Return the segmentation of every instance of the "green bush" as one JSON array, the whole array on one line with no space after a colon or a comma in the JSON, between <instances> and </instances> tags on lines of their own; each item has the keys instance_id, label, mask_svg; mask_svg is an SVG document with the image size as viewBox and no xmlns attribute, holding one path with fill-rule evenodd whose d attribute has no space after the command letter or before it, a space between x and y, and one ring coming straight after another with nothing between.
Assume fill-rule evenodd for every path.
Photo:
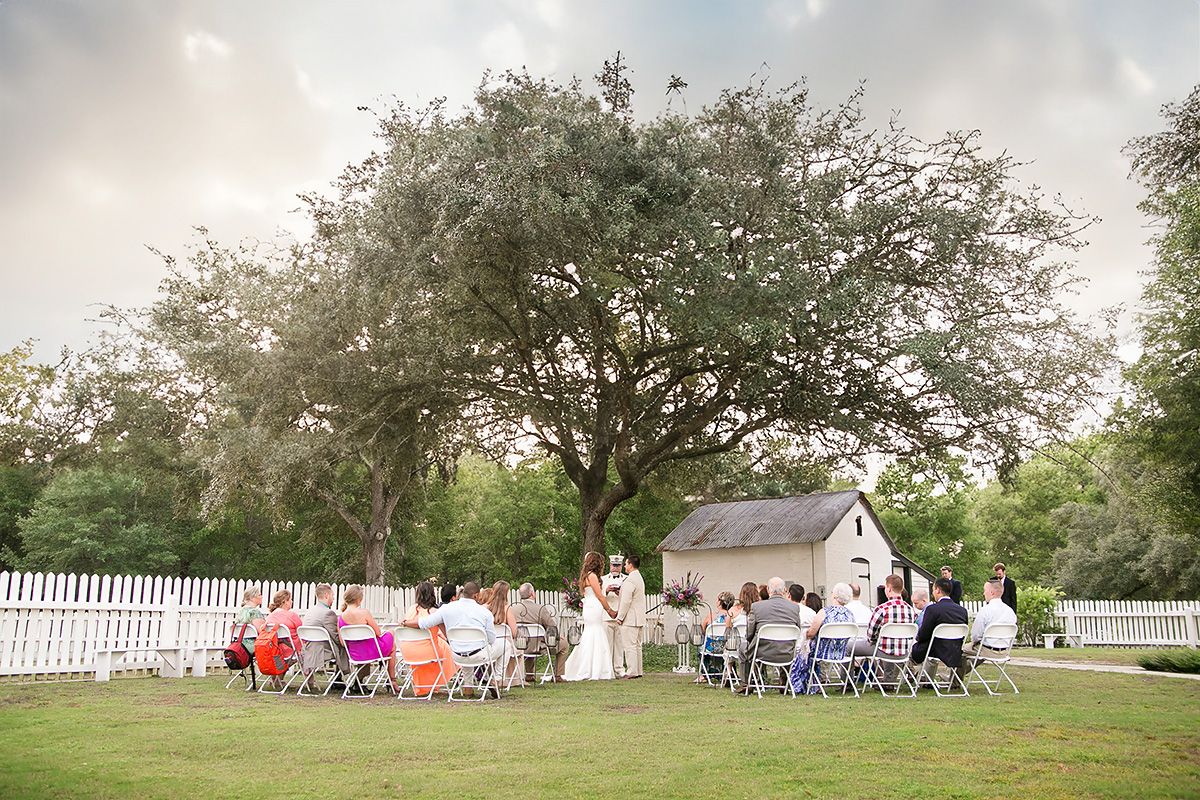
<instances>
[{"instance_id":1,"label":"green bush","mask_svg":"<svg viewBox=\"0 0 1200 800\"><path fill-rule=\"evenodd\" d=\"M1062 596L1062 592L1056 587L1044 587L1033 585L1017 589L1018 638L1023 644L1032 646L1040 643L1043 633L1060 632L1060 628L1054 613L1058 601Z\"/></svg>"},{"instance_id":2,"label":"green bush","mask_svg":"<svg viewBox=\"0 0 1200 800\"><path fill-rule=\"evenodd\" d=\"M1154 671L1188 673L1195 673L1200 674L1200 651L1190 649L1181 648L1177 649L1166 649L1156 652L1140 656L1137 661L1142 668Z\"/></svg>"}]
</instances>

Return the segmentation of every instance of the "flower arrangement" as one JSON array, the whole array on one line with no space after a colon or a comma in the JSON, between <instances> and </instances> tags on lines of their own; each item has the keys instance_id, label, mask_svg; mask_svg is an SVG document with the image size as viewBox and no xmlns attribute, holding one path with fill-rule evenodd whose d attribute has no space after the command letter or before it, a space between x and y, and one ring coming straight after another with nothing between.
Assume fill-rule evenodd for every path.
<instances>
[{"instance_id":1,"label":"flower arrangement","mask_svg":"<svg viewBox=\"0 0 1200 800\"><path fill-rule=\"evenodd\" d=\"M563 592L564 603L566 607L572 609L578 613L582 613L583 603L583 593L576 579L563 578L564 589Z\"/></svg>"},{"instance_id":2,"label":"flower arrangement","mask_svg":"<svg viewBox=\"0 0 1200 800\"><path fill-rule=\"evenodd\" d=\"M694 577L690 570L682 580L678 579L672 581L663 588L662 599L664 604L673 609L680 610L691 610L699 606L703 598L699 586L703 576L697 572Z\"/></svg>"}]
</instances>

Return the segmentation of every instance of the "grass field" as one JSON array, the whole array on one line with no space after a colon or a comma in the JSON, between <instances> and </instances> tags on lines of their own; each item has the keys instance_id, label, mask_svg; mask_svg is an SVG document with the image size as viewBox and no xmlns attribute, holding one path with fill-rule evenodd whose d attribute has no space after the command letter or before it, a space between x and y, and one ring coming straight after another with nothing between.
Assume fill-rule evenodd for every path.
<instances>
[{"instance_id":1,"label":"grass field","mask_svg":"<svg viewBox=\"0 0 1200 800\"><path fill-rule=\"evenodd\" d=\"M1151 648L1112 648L1100 647L1047 649L1040 647L1027 647L1014 650L1013 657L1062 662L1108 664L1138 667L1138 659L1141 655L1162 651Z\"/></svg>"},{"instance_id":2,"label":"grass field","mask_svg":"<svg viewBox=\"0 0 1200 800\"><path fill-rule=\"evenodd\" d=\"M105 683L0 685L0 798L49 797L478 797L501 794L524 797L918 797L959 798L1200 797L1200 681L1015 667L1022 695L960 699L808 698L739 698L663 672L635 681L532 687L483 705L275 697L223 690L224 679L127 678Z\"/></svg>"}]
</instances>

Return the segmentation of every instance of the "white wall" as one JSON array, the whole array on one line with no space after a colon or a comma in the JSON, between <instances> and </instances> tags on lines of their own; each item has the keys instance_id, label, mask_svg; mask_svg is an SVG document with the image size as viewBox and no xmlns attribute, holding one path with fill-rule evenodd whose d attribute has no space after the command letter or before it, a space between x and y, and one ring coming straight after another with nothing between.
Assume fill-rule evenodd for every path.
<instances>
[{"instance_id":1,"label":"white wall","mask_svg":"<svg viewBox=\"0 0 1200 800\"><path fill-rule=\"evenodd\" d=\"M822 583L825 597L836 582L858 582L862 584L862 601L872 607L876 601L875 587L893 572L891 551L861 499L837 525L830 537L826 540L824 572ZM851 563L853 558L864 558L869 562L870 586L858 577L858 566ZM861 517L863 534L857 536L856 517Z\"/></svg>"},{"instance_id":2,"label":"white wall","mask_svg":"<svg viewBox=\"0 0 1200 800\"><path fill-rule=\"evenodd\" d=\"M777 576L800 583L810 592L814 583L813 553L819 566L823 561L822 554L823 543L813 544L776 545L670 552L663 552L663 569L664 583L683 577L689 570L705 575L700 587L705 601L715 606L715 600L720 591L729 591L736 596L742 584L748 580L762 585L771 577Z\"/></svg>"}]
</instances>

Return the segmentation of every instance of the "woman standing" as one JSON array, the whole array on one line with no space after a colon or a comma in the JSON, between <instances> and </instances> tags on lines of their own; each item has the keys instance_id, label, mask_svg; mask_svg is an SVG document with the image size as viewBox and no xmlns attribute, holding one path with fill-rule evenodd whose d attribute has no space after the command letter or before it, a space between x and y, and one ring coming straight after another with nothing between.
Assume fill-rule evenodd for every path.
<instances>
[{"instance_id":1,"label":"woman standing","mask_svg":"<svg viewBox=\"0 0 1200 800\"><path fill-rule=\"evenodd\" d=\"M607 620L616 616L616 612L610 608L601 588L600 577L605 560L598 552L588 552L584 559L579 580L579 586L583 594L583 605L582 609L583 631L579 644L573 649L566 662L563 677L565 681L600 680L609 680L613 678L612 654L606 631Z\"/></svg>"}]
</instances>

